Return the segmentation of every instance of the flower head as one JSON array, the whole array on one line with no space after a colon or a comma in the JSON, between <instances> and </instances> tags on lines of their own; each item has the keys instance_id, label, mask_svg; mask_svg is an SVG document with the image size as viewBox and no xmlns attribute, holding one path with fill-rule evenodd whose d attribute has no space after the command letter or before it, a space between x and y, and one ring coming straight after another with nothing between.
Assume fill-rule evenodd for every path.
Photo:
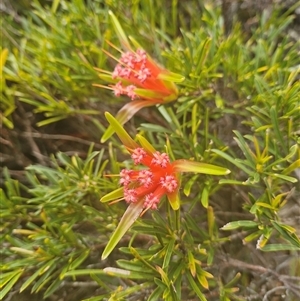
<instances>
[{"instance_id":1,"label":"flower head","mask_svg":"<svg viewBox=\"0 0 300 301\"><path fill-rule=\"evenodd\" d=\"M120 174L120 183L124 188L124 198L127 203L134 203L138 200L142 200L144 203L144 207L146 210L151 209L156 209L160 200L164 195L168 195L178 191L179 183L178 177L175 170L170 162L168 155L165 153L156 152L152 154L147 153L143 148L139 147L131 151L131 156L135 164L143 164L145 168L137 171L123 169ZM178 209L178 204L173 204L174 209ZM152 202L155 198L156 202ZM138 152L138 158L136 157Z\"/></svg>"},{"instance_id":2,"label":"flower head","mask_svg":"<svg viewBox=\"0 0 300 301\"><path fill-rule=\"evenodd\" d=\"M113 71L100 70L99 77L112 84L107 86L96 84L94 85L111 90L116 97L123 95L130 97L131 101L121 108L115 118L122 124L126 123L134 114L142 108L159 104L165 103L176 100L178 95L178 90L174 82L180 82L184 80L183 76L171 72L161 67L147 54L145 50L139 47L135 51L131 46L119 22L113 13L110 11L111 20L122 45L123 51L108 42L111 46L120 52L120 58L116 58L106 51L105 53L115 59L117 63ZM101 141L104 142L114 133L112 127L109 127L102 137ZM137 42L132 39L136 46Z\"/></svg>"},{"instance_id":3,"label":"flower head","mask_svg":"<svg viewBox=\"0 0 300 301\"><path fill-rule=\"evenodd\" d=\"M161 199L166 196L173 210L178 210L180 205L179 196L180 181L179 177L181 172L192 172L209 174L214 175L224 175L230 172L228 169L204 163L191 161L183 159L171 161L167 153L157 151L144 137L137 135L138 143L132 139L119 122L111 114L105 113L106 117L112 127L120 139L131 155L135 169L123 169L120 173L120 188L102 197L101 201L105 202L124 199L129 205L120 222L117 228L112 236L103 253L102 258L106 258L110 253L124 234L139 216L149 209L157 210Z\"/></svg>"},{"instance_id":4,"label":"flower head","mask_svg":"<svg viewBox=\"0 0 300 301\"><path fill-rule=\"evenodd\" d=\"M173 74L169 71L162 68L149 57L143 49L140 48L135 51L133 50L128 50L124 52L120 50L122 56L118 60L113 72L103 71L101 72L105 74L104 79L107 79L107 75L110 76L110 81L116 83L106 87L114 92L115 96L126 95L131 98L131 100L137 99L145 101L150 99L154 105L160 103L172 101L176 99L178 94L177 88L172 80L172 75L175 82L178 76ZM100 78L104 76L100 72ZM111 55L107 52L106 52L109 56ZM168 81L166 78L168 75Z\"/></svg>"}]
</instances>

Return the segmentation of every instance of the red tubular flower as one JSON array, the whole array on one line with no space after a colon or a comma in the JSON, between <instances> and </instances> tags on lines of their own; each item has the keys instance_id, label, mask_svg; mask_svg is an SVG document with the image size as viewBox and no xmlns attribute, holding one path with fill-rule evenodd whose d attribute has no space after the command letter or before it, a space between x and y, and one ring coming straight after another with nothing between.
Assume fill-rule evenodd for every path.
<instances>
[{"instance_id":1,"label":"red tubular flower","mask_svg":"<svg viewBox=\"0 0 300 301\"><path fill-rule=\"evenodd\" d=\"M159 104L166 103L176 100L178 96L178 89L174 83L183 81L185 77L171 72L159 66L131 37L133 44L137 46L137 50L133 50L119 22L112 12L109 12L116 32L125 51L122 51L110 43L109 44L120 52L121 56L118 60L106 51L104 52L118 62L113 72L98 69L100 72L99 77L111 83L109 86L94 84L96 86L112 90L115 96L127 95L132 101L122 107L115 117L122 124L126 123L134 114L142 108ZM104 143L113 133L113 129L110 125L100 140Z\"/></svg>"},{"instance_id":2,"label":"red tubular flower","mask_svg":"<svg viewBox=\"0 0 300 301\"><path fill-rule=\"evenodd\" d=\"M155 62L151 60L143 49L137 49L136 52L129 51L121 53L121 57L113 72L111 74L112 79L117 81L116 85L111 85L110 88L114 91L115 96L126 95L133 100L141 98L145 100L149 99L152 100L153 104L171 101L176 99L178 93L177 88L172 82L166 83L166 80L160 78L162 74L168 74L170 72L159 67Z\"/></svg>"},{"instance_id":3,"label":"red tubular flower","mask_svg":"<svg viewBox=\"0 0 300 301\"><path fill-rule=\"evenodd\" d=\"M161 198L165 195L170 196L175 193L177 193L179 186L179 182L178 177L172 164L169 159L168 155L165 153L153 152L155 153L147 153L147 151L140 147L138 147L131 151L131 157L135 164L142 164L147 167L138 171L123 169L120 174L120 183L124 188L124 198L127 203L135 203L142 198L144 202L143 208L145 210L152 209L156 209ZM178 209L178 204L173 204L173 209Z\"/></svg>"},{"instance_id":4,"label":"red tubular flower","mask_svg":"<svg viewBox=\"0 0 300 301\"><path fill-rule=\"evenodd\" d=\"M149 209L156 210L161 199L166 195L173 210L178 210L180 205L179 194L180 182L179 177L181 172L190 172L203 173L213 175L225 175L230 172L228 169L209 164L182 159L171 162L168 155L155 150L153 146L141 135L137 135L138 143L133 140L118 121L108 113L104 113L111 126L131 155L134 165L142 166L142 168L130 169L123 169L120 173L120 182L121 187L101 198L100 202L106 202L118 200L125 200L129 205L120 222L117 228L113 234L102 255L103 259L107 257L121 238L139 216Z\"/></svg>"}]
</instances>

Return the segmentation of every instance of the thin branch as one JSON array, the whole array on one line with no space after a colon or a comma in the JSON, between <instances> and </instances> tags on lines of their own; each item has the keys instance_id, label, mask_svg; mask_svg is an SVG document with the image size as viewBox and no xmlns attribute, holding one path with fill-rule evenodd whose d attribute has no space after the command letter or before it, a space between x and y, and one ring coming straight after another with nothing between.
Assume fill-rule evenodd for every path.
<instances>
[{"instance_id":1,"label":"thin branch","mask_svg":"<svg viewBox=\"0 0 300 301\"><path fill-rule=\"evenodd\" d=\"M286 289L284 290L288 289L284 286L279 286L275 287L268 291L264 296L263 301L268 301L268 296L269 296L276 291L282 289Z\"/></svg>"},{"instance_id":2,"label":"thin branch","mask_svg":"<svg viewBox=\"0 0 300 301\"><path fill-rule=\"evenodd\" d=\"M249 264L239 260L228 258L223 257L222 260L224 260L224 264L227 266L233 266L243 270L251 270L260 273L269 273L273 275L279 276L277 273L272 270L261 266Z\"/></svg>"},{"instance_id":3,"label":"thin branch","mask_svg":"<svg viewBox=\"0 0 300 301\"><path fill-rule=\"evenodd\" d=\"M26 117L26 112L21 103L19 103L18 106L23 118L23 123L25 127L29 134L28 134L27 138L28 138L27 142L28 142L32 150L32 154L36 157L39 163L43 165L46 165L46 162L39 148L35 142L32 135L32 130L30 122Z\"/></svg>"},{"instance_id":4,"label":"thin branch","mask_svg":"<svg viewBox=\"0 0 300 301\"><path fill-rule=\"evenodd\" d=\"M273 275L275 277L281 282L284 284L284 288L293 292L296 296L300 297L300 293L299 286L294 284L295 283L290 283L291 279L300 282L300 277L294 277L286 275L281 275L271 269L266 268L262 266L246 263L239 260L223 257L220 258L224 261L224 266L236 267L242 270L250 270L258 273L269 274ZM266 300L268 299L263 299Z\"/></svg>"},{"instance_id":5,"label":"thin branch","mask_svg":"<svg viewBox=\"0 0 300 301\"><path fill-rule=\"evenodd\" d=\"M101 144L90 141L85 140L77 137L67 135L55 134L49 134L33 132L23 132L21 135L24 137L33 136L31 137L43 139L61 140L65 140L79 143L87 145L91 145L93 143L97 148L101 149L105 147L105 145L101 145Z\"/></svg>"}]
</instances>

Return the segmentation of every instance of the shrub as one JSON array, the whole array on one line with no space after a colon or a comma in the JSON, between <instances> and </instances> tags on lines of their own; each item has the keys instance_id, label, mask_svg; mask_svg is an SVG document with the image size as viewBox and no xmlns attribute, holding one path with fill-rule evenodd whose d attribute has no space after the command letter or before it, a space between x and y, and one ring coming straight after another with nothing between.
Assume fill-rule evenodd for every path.
<instances>
[{"instance_id":1,"label":"shrub","mask_svg":"<svg viewBox=\"0 0 300 301\"><path fill-rule=\"evenodd\" d=\"M287 33L287 27L292 26L294 6L284 13L278 7L269 14L265 11L255 17L256 22L248 32L236 21L229 35L225 32L221 7L195 1L133 1L129 7L122 1L62 1L42 4L37 1L21 15L3 15L7 25L3 31L1 65L3 72L1 94L3 184L1 190L1 232L2 256L0 296L6 300L26 299L69 300L270 300L276 296L286 300L296 300L299 296L299 169L300 165L299 116L299 45ZM116 52L106 40L120 47L117 35L107 13L112 10L126 33L166 69L184 76L185 80L177 83L179 97L175 101L143 109L124 126L132 136L145 137L157 151L167 153L171 160L183 159L221 166L232 171L225 176L187 173L180 177L180 210L173 210L168 201L162 199L157 210L149 210L136 220L108 257L101 261L101 256L126 207L123 202L112 205L98 201L119 187L118 173L123 169L130 169L133 164L126 149L114 135L103 145L98 142L108 126L103 112L108 111L113 115L130 99L116 98L108 90L96 88L95 84L106 85L94 68L113 71L115 64L106 54Z\"/></svg>"}]
</instances>

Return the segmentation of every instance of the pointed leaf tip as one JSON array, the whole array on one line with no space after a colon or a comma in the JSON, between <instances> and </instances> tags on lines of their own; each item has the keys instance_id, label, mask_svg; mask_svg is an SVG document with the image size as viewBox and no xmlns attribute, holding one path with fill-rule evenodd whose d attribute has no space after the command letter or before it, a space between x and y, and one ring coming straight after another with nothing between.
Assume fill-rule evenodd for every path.
<instances>
[{"instance_id":1,"label":"pointed leaf tip","mask_svg":"<svg viewBox=\"0 0 300 301\"><path fill-rule=\"evenodd\" d=\"M124 187L121 187L103 196L100 200L100 202L105 203L110 201L114 201L119 199L123 197L124 193Z\"/></svg>"},{"instance_id":2,"label":"pointed leaf tip","mask_svg":"<svg viewBox=\"0 0 300 301\"><path fill-rule=\"evenodd\" d=\"M167 73L160 73L158 76L159 79L172 82L177 83L175 82L179 83L183 82L185 79L186 78L182 75L168 71Z\"/></svg>"},{"instance_id":3,"label":"pointed leaf tip","mask_svg":"<svg viewBox=\"0 0 300 301\"><path fill-rule=\"evenodd\" d=\"M131 203L128 207L120 221L115 231L112 235L102 254L101 259L103 260L107 258L121 239L127 231L132 225L140 215L143 209L144 203L143 199L136 203Z\"/></svg>"},{"instance_id":4,"label":"pointed leaf tip","mask_svg":"<svg viewBox=\"0 0 300 301\"><path fill-rule=\"evenodd\" d=\"M105 143L114 133L115 132L112 126L110 125L106 130L101 138L100 142L103 143Z\"/></svg>"},{"instance_id":5,"label":"pointed leaf tip","mask_svg":"<svg viewBox=\"0 0 300 301\"><path fill-rule=\"evenodd\" d=\"M125 33L124 32L122 27L117 18L111 10L108 11L110 12L108 12L110 16L116 33L121 43L124 48L124 49L132 51L131 50L130 44Z\"/></svg>"},{"instance_id":6,"label":"pointed leaf tip","mask_svg":"<svg viewBox=\"0 0 300 301\"><path fill-rule=\"evenodd\" d=\"M173 210L178 210L180 207L180 200L178 192L178 190L174 192L167 195L169 202Z\"/></svg>"},{"instance_id":7,"label":"pointed leaf tip","mask_svg":"<svg viewBox=\"0 0 300 301\"><path fill-rule=\"evenodd\" d=\"M214 175L226 175L230 173L231 172L229 169L210 164L199 162L182 159L181 160L177 160L173 162L174 167L176 168L178 172L192 172L205 174Z\"/></svg>"},{"instance_id":8,"label":"pointed leaf tip","mask_svg":"<svg viewBox=\"0 0 300 301\"><path fill-rule=\"evenodd\" d=\"M134 149L138 147L138 145L130 136L116 118L112 116L109 112L105 112L105 116L108 121L116 134L117 134L119 138L126 147L130 149ZM103 139L105 137L102 137L102 141Z\"/></svg>"},{"instance_id":9,"label":"pointed leaf tip","mask_svg":"<svg viewBox=\"0 0 300 301\"><path fill-rule=\"evenodd\" d=\"M149 154L153 154L156 150L155 149L150 143L147 139L142 136L138 134L137 133L136 137L141 145Z\"/></svg>"}]
</instances>

